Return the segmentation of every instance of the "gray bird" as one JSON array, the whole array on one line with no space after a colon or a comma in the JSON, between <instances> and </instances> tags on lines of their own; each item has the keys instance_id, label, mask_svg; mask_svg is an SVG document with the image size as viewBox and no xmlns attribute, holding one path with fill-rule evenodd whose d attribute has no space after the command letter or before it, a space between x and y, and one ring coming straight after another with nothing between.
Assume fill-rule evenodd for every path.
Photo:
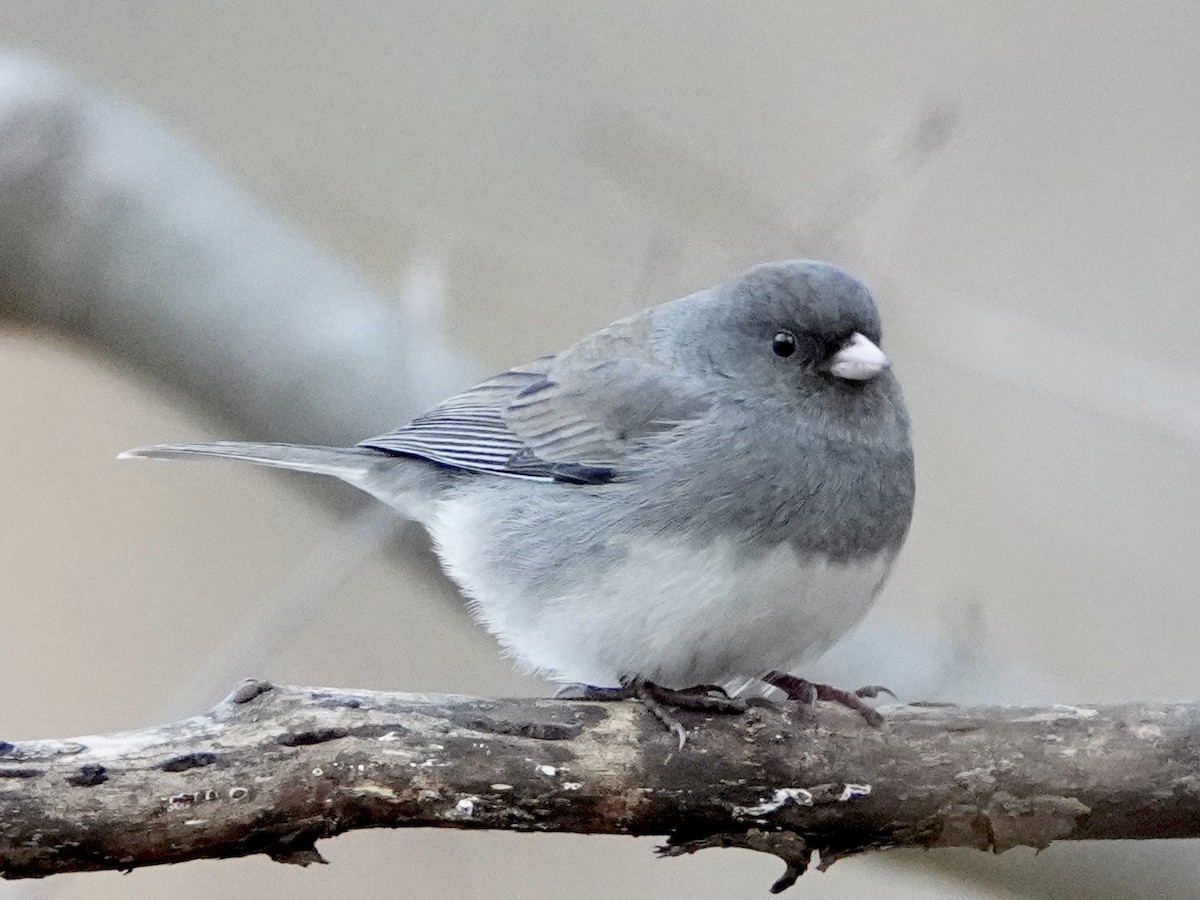
<instances>
[{"instance_id":1,"label":"gray bird","mask_svg":"<svg viewBox=\"0 0 1200 900\"><path fill-rule=\"evenodd\" d=\"M801 701L836 700L879 720L859 698L879 689L846 692L793 675L860 621L877 596L908 531L914 499L913 457L902 393L882 350L879 314L867 287L838 267L815 261L789 261L755 267L729 282L646 310L588 336L567 350L510 370L442 403L397 430L346 448L231 442L155 446L127 451L126 457L216 456L336 477L378 498L427 528L445 570L464 592L476 617L521 664L556 681L575 684L571 696L641 699L683 741L685 733L666 705L735 711L745 706L729 693L761 678Z\"/></svg>"}]
</instances>

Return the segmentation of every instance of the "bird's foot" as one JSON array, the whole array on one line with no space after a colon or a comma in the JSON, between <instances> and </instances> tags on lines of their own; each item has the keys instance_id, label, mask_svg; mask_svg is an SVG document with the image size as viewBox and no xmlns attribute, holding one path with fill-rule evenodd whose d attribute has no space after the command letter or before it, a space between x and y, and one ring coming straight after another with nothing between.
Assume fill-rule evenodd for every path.
<instances>
[{"instance_id":1,"label":"bird's foot","mask_svg":"<svg viewBox=\"0 0 1200 900\"><path fill-rule=\"evenodd\" d=\"M730 698L724 690L710 685L701 685L683 689L672 689L638 678L627 678L622 681L623 686L631 692L631 696L643 704L678 740L678 746L681 751L686 744L686 729L673 714L670 707L728 714L740 714L746 711L746 703L736 698Z\"/></svg>"},{"instance_id":2,"label":"bird's foot","mask_svg":"<svg viewBox=\"0 0 1200 900\"><path fill-rule=\"evenodd\" d=\"M818 701L834 702L858 713L870 726L877 727L883 724L884 719L881 713L866 703L863 698L875 698L882 694L886 694L895 698L895 694L887 688L879 685L868 685L851 692L827 684L812 682L800 677L777 671L772 671L764 675L762 680L782 690L790 699L811 707Z\"/></svg>"},{"instance_id":3,"label":"bird's foot","mask_svg":"<svg viewBox=\"0 0 1200 900\"><path fill-rule=\"evenodd\" d=\"M563 684L554 694L554 699L560 699L578 701L598 701L603 702L629 699L632 695L622 687L601 687L579 683Z\"/></svg>"},{"instance_id":4,"label":"bird's foot","mask_svg":"<svg viewBox=\"0 0 1200 900\"><path fill-rule=\"evenodd\" d=\"M673 689L649 682L642 682L643 689L650 691L659 702L683 709L706 711L728 714L739 714L745 712L747 708L745 701L732 697L720 685L698 685L682 689Z\"/></svg>"},{"instance_id":5,"label":"bird's foot","mask_svg":"<svg viewBox=\"0 0 1200 900\"><path fill-rule=\"evenodd\" d=\"M669 707L727 714L740 714L747 710L745 701L730 696L718 685L699 685L681 689L673 689L635 677L623 678L620 687L612 688L578 684L565 685L556 692L555 698L594 701L637 700L663 724L665 728L677 737L680 750L685 746L687 729L677 719Z\"/></svg>"}]
</instances>

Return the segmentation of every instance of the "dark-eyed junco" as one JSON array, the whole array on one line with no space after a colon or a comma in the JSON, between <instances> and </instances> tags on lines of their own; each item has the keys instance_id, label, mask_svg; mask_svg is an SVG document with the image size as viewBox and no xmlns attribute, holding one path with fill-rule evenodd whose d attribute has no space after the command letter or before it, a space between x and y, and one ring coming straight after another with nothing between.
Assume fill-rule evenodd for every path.
<instances>
[{"instance_id":1,"label":"dark-eyed junco","mask_svg":"<svg viewBox=\"0 0 1200 900\"><path fill-rule=\"evenodd\" d=\"M914 500L913 459L901 390L880 347L879 315L868 289L842 269L812 260L761 265L722 285L645 310L585 338L567 350L510 370L444 402L401 428L346 449L245 442L151 446L123 454L141 457L218 456L337 477L375 496L428 529L447 573L460 585L478 619L518 661L552 679L587 685L584 696L639 696L684 737L661 704L695 702L715 709L739 707L707 688L765 679L800 698L854 699L789 673L821 653L860 620L875 599L906 536Z\"/></svg>"}]
</instances>

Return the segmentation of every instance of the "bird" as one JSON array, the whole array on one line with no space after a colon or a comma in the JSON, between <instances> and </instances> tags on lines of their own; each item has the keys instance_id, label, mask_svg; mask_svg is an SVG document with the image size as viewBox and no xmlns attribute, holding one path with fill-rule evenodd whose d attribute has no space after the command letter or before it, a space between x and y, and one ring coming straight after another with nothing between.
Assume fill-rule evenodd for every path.
<instances>
[{"instance_id":1,"label":"bird","mask_svg":"<svg viewBox=\"0 0 1200 900\"><path fill-rule=\"evenodd\" d=\"M687 732L671 710L680 706L739 713L748 686L766 682L802 703L836 700L877 724L882 717L860 698L877 696L877 685L848 692L796 674L858 623L878 596L909 530L916 492L908 412L882 341L879 310L867 286L839 266L813 260L791 260L758 265L723 283L620 319L560 352L510 369L446 400L399 428L347 448L238 442L164 444L128 450L122 458L218 457L339 478L424 526L446 573L460 588L473 615L523 668L565 685L559 695L592 700L639 699L684 743Z\"/></svg>"}]
</instances>

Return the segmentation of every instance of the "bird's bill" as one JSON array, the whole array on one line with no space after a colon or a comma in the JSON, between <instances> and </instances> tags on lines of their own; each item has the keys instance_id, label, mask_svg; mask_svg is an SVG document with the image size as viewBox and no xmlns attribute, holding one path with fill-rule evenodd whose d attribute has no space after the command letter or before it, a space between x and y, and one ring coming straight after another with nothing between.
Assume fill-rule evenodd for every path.
<instances>
[{"instance_id":1,"label":"bird's bill","mask_svg":"<svg viewBox=\"0 0 1200 900\"><path fill-rule=\"evenodd\" d=\"M828 367L831 374L839 378L852 381L864 381L873 378L889 366L888 358L876 344L860 333L855 332L844 345L831 359Z\"/></svg>"}]
</instances>

